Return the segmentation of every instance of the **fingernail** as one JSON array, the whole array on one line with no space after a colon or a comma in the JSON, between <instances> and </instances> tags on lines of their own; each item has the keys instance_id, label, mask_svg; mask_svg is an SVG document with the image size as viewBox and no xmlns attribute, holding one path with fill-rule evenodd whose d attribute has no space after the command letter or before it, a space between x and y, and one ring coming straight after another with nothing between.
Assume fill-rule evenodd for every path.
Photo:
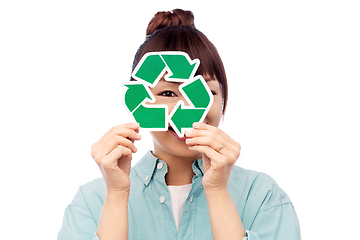
<instances>
[{"instance_id":1,"label":"fingernail","mask_svg":"<svg viewBox=\"0 0 360 240\"><path fill-rule=\"evenodd\" d=\"M135 127L139 127L139 123L136 122L131 124Z\"/></svg>"},{"instance_id":2,"label":"fingernail","mask_svg":"<svg viewBox=\"0 0 360 240\"><path fill-rule=\"evenodd\" d=\"M192 127L193 125L193 128L199 128L200 127L200 123L198 122L194 122L196 123L193 123Z\"/></svg>"},{"instance_id":3,"label":"fingernail","mask_svg":"<svg viewBox=\"0 0 360 240\"><path fill-rule=\"evenodd\" d=\"M192 132L193 131L186 131L185 134L186 137L190 137Z\"/></svg>"}]
</instances>

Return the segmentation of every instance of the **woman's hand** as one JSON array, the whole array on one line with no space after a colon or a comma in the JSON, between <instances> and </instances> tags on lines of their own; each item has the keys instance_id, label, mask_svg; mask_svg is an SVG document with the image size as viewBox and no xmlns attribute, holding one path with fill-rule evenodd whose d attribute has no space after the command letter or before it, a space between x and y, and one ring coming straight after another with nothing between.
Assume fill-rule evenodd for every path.
<instances>
[{"instance_id":1,"label":"woman's hand","mask_svg":"<svg viewBox=\"0 0 360 240\"><path fill-rule=\"evenodd\" d=\"M106 184L108 192L124 193L128 194L130 190L130 182L129 175L131 167L132 153L136 153L137 149L134 145L134 141L142 139L139 133L139 123L129 123L114 127L105 134L100 140L93 144L91 154L98 165L100 169Z\"/></svg>"},{"instance_id":2,"label":"woman's hand","mask_svg":"<svg viewBox=\"0 0 360 240\"><path fill-rule=\"evenodd\" d=\"M186 142L190 150L201 152L203 155L203 166L205 173L202 182L205 191L220 190L227 190L227 184L232 169L236 161L240 154L241 145L228 136L228 135L218 128L204 123L194 123L193 126L194 130L186 132Z\"/></svg>"}]
</instances>

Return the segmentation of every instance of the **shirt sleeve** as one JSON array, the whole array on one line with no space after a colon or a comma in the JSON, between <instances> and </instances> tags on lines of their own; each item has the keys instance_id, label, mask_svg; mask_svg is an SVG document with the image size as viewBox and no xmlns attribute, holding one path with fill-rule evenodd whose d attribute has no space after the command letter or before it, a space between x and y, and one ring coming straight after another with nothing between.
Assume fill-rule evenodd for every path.
<instances>
[{"instance_id":1,"label":"shirt sleeve","mask_svg":"<svg viewBox=\"0 0 360 240\"><path fill-rule=\"evenodd\" d=\"M248 215L247 213L246 223L244 227L246 228L246 235L243 240L301 240L299 221L293 205L288 196L276 183L272 178L266 175L262 174L257 180L253 186L252 193L249 197L248 202L250 205L250 210Z\"/></svg>"},{"instance_id":2,"label":"shirt sleeve","mask_svg":"<svg viewBox=\"0 0 360 240\"><path fill-rule=\"evenodd\" d=\"M300 240L300 229L299 222L292 203L287 203L275 206L265 209L261 210L256 217L251 228L248 232L248 240L258 239L265 240Z\"/></svg>"},{"instance_id":3,"label":"shirt sleeve","mask_svg":"<svg viewBox=\"0 0 360 240\"><path fill-rule=\"evenodd\" d=\"M72 202L65 210L62 226L58 234L58 240L99 240L99 239L96 233L97 229L97 223L94 218L87 204L85 199L81 187L74 198Z\"/></svg>"},{"instance_id":4,"label":"shirt sleeve","mask_svg":"<svg viewBox=\"0 0 360 240\"><path fill-rule=\"evenodd\" d=\"M260 210L255 219L250 229L246 231L246 237L242 240L300 240L300 228L298 219L292 203L290 202Z\"/></svg>"}]
</instances>

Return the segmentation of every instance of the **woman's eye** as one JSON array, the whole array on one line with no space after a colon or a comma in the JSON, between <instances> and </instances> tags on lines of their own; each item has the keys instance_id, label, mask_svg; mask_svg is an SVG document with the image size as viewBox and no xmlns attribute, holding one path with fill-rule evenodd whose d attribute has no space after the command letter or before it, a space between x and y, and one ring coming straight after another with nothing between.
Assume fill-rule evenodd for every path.
<instances>
[{"instance_id":1,"label":"woman's eye","mask_svg":"<svg viewBox=\"0 0 360 240\"><path fill-rule=\"evenodd\" d=\"M167 90L168 91L164 91L160 93L161 96L168 97L176 97L177 96L174 92Z\"/></svg>"},{"instance_id":2,"label":"woman's eye","mask_svg":"<svg viewBox=\"0 0 360 240\"><path fill-rule=\"evenodd\" d=\"M218 94L216 92L212 90L211 93L214 95Z\"/></svg>"}]
</instances>

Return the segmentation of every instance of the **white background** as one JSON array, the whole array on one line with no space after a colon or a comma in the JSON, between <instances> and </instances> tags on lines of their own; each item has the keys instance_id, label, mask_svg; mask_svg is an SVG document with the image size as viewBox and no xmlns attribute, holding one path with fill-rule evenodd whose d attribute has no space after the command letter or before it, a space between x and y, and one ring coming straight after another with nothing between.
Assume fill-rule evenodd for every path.
<instances>
[{"instance_id":1,"label":"white background","mask_svg":"<svg viewBox=\"0 0 360 240\"><path fill-rule=\"evenodd\" d=\"M73 0L51 1L5 1L0 2L0 122L0 137L1 231L2 239L55 239L60 228L64 210L71 201L79 186L101 175L90 155L91 145L113 126L127 122L131 119L122 104L122 82L129 80L133 57L139 45L143 42L148 22L157 11L181 8L192 10L195 16L195 25L214 43L223 59L228 76L230 93L228 108L221 128L242 144L242 154L236 165L266 173L273 177L292 199L300 221L303 239L357 239L359 222L359 171L360 119L359 115L360 45L360 10L358 1L323 1L317 0L295 1L203 1L177 1L176 5L168 1L85 1ZM150 136L143 132L144 139L136 144L140 151L135 156L134 164L152 145Z\"/></svg>"}]
</instances>

